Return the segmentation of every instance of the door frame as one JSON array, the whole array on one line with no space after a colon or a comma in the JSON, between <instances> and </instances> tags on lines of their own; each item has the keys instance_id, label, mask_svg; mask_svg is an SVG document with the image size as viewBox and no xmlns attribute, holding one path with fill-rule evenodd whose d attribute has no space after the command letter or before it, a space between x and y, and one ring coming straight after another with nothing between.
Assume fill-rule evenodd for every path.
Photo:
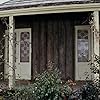
<instances>
[{"instance_id":1,"label":"door frame","mask_svg":"<svg viewBox=\"0 0 100 100\"><path fill-rule=\"evenodd\" d=\"M91 55L93 55L93 34L90 29L90 25L77 25L79 26L75 26L75 45L74 43L75 47L75 72L74 70L75 74L75 80L80 81L86 81L78 78L80 77L77 76L78 70L77 71L78 67L78 65L77 61L78 63L77 58L77 30L82 29L88 29L89 35L89 60L93 58L92 57ZM84 62L83 61L83 63L84 63ZM92 74L91 73L91 75L92 75ZM90 80L90 79L89 78L89 80Z\"/></svg>"},{"instance_id":2,"label":"door frame","mask_svg":"<svg viewBox=\"0 0 100 100\"><path fill-rule=\"evenodd\" d=\"M4 58L6 59L4 65L4 79L8 79L8 66L6 65L10 64L8 62L8 56L9 58L8 52L8 48L9 50L8 45L8 41L7 43L8 39L9 38L5 37L5 49ZM27 31L27 29L29 33L30 31L30 54L31 56L29 57L30 61L30 69L31 67L30 74L32 75L31 71L32 73L31 69L32 71L32 60L31 62L32 58L32 34L31 28L17 28L19 29L15 29L15 33L17 30L17 32L25 30L23 31ZM8 35L8 30L5 30L5 34ZM27 80L31 80L31 75L29 79L25 79ZM20 51L20 50L19 49L19 51ZM20 58L19 59L20 61Z\"/></svg>"}]
</instances>

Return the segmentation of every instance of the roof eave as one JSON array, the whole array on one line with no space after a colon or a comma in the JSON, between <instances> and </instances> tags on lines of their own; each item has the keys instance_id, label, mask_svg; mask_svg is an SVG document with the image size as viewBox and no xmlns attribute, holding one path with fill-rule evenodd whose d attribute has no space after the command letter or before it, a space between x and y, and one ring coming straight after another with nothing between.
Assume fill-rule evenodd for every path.
<instances>
[{"instance_id":1,"label":"roof eave","mask_svg":"<svg viewBox=\"0 0 100 100\"><path fill-rule=\"evenodd\" d=\"M0 11L0 17L10 16L11 15L15 16L28 15L44 14L55 13L62 13L67 12L65 13L70 12L80 12L93 11L97 10L100 11L100 3L90 3L88 4L76 4L64 5L50 6L36 7L27 8L15 9L8 10Z\"/></svg>"},{"instance_id":2,"label":"roof eave","mask_svg":"<svg viewBox=\"0 0 100 100\"><path fill-rule=\"evenodd\" d=\"M76 1L66 2L66 0L60 1L56 0L58 1L54 1L50 2L51 1L39 2L28 3L24 4L26 3L20 4L14 4L12 5L13 4L9 5L2 4L4 5L1 4L0 6L0 10L6 10L17 9L26 8L35 7L48 6L62 5L76 4L81 4L90 3L91 1L90 0L82 1Z\"/></svg>"}]
</instances>

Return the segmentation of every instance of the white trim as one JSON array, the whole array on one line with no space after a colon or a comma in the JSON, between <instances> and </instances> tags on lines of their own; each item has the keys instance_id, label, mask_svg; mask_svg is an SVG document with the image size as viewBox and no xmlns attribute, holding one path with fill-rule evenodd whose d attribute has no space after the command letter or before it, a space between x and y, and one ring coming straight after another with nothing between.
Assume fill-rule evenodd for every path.
<instances>
[{"instance_id":1,"label":"white trim","mask_svg":"<svg viewBox=\"0 0 100 100\"><path fill-rule=\"evenodd\" d=\"M100 48L99 44L100 46L100 41L99 36L100 38L99 34L100 36L99 31L100 31L99 28L99 11L95 11L93 12L94 20L95 29L94 34L94 44L93 42L94 46L94 54L98 55L99 57L100 55L100 53L99 50L100 52ZM97 74L94 74L94 83L96 79L97 80L99 81L99 74L95 73ZM100 69L98 66L97 69ZM95 62L94 61L94 63L95 63Z\"/></svg>"},{"instance_id":2,"label":"white trim","mask_svg":"<svg viewBox=\"0 0 100 100\"><path fill-rule=\"evenodd\" d=\"M94 24L97 32L94 32L94 53L99 56L99 11L95 11L93 12L94 18Z\"/></svg>"},{"instance_id":3,"label":"white trim","mask_svg":"<svg viewBox=\"0 0 100 100\"><path fill-rule=\"evenodd\" d=\"M8 73L9 86L9 90L10 89L14 88L15 84L15 69L14 71L15 67L14 63L15 65L14 60L14 38L13 40L14 36L14 27L15 29L14 24L14 20L13 16L9 16L9 27L10 25L9 32L9 60Z\"/></svg>"},{"instance_id":4,"label":"white trim","mask_svg":"<svg viewBox=\"0 0 100 100\"><path fill-rule=\"evenodd\" d=\"M27 15L31 15L42 14L57 13L72 12L83 12L88 11L86 12L91 11L96 11L96 10L100 11L100 3L90 3L86 4L75 4L65 5L51 6L38 7L24 8L19 9L5 10L0 11L0 17L4 17L12 15L14 16Z\"/></svg>"}]
</instances>

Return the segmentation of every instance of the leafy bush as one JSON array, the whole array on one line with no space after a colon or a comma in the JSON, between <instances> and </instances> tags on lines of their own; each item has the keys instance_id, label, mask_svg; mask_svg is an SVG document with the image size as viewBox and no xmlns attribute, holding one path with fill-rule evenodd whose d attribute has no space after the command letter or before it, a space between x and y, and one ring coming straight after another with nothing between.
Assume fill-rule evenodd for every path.
<instances>
[{"instance_id":1,"label":"leafy bush","mask_svg":"<svg viewBox=\"0 0 100 100\"><path fill-rule=\"evenodd\" d=\"M79 87L81 88L75 91L73 91L69 99L72 100L74 99L72 98L77 98L79 100L99 100L100 98L99 99L100 93L100 76L99 77L97 76L100 75L100 62L100 56L94 55L94 62L90 64L91 66L91 70L94 75L95 75L96 73L97 77L90 81L93 81L91 82L86 82L86 84L81 87Z\"/></svg>"},{"instance_id":2,"label":"leafy bush","mask_svg":"<svg viewBox=\"0 0 100 100\"><path fill-rule=\"evenodd\" d=\"M5 99L6 100L13 100L13 98L15 95L15 90L4 90L3 89L2 94Z\"/></svg>"},{"instance_id":3,"label":"leafy bush","mask_svg":"<svg viewBox=\"0 0 100 100\"><path fill-rule=\"evenodd\" d=\"M5 95L6 98L11 98L7 100L12 100L13 97L13 99L18 98L22 98L20 99L24 98L25 100L29 100L30 97L31 99L32 100L64 100L64 97L66 97L70 95L71 93L71 89L68 85L67 83L63 83L61 79L59 70L56 68L51 68L53 69L49 69L45 71L41 74L38 74L35 78L33 82L33 83L28 86L22 86L18 88L18 87L14 90L16 91L11 92L13 91L6 91L4 95Z\"/></svg>"},{"instance_id":4,"label":"leafy bush","mask_svg":"<svg viewBox=\"0 0 100 100\"><path fill-rule=\"evenodd\" d=\"M95 57L94 62L95 63L91 63L91 70L93 74L97 76L93 81L95 82L95 84L99 90L100 92L100 56L94 55L94 59Z\"/></svg>"},{"instance_id":5,"label":"leafy bush","mask_svg":"<svg viewBox=\"0 0 100 100\"><path fill-rule=\"evenodd\" d=\"M99 100L97 99L98 97L98 89L93 85L95 84L88 82L90 83L86 83L86 85L83 85L80 90L81 92L82 100Z\"/></svg>"},{"instance_id":6,"label":"leafy bush","mask_svg":"<svg viewBox=\"0 0 100 100\"><path fill-rule=\"evenodd\" d=\"M92 82L87 82L86 84L82 86L79 90L73 91L73 92L70 97L69 100L74 100L72 99L77 98L77 100L98 100L98 90L94 85Z\"/></svg>"},{"instance_id":7,"label":"leafy bush","mask_svg":"<svg viewBox=\"0 0 100 100\"><path fill-rule=\"evenodd\" d=\"M58 69L56 68L54 69L48 70L37 76L34 82L31 87L33 88L32 91L33 89L33 94L34 100L60 100L58 99L62 100L64 100L62 99L66 96L70 96L69 95L71 92L71 88L65 83L64 85L60 77L60 73Z\"/></svg>"}]
</instances>

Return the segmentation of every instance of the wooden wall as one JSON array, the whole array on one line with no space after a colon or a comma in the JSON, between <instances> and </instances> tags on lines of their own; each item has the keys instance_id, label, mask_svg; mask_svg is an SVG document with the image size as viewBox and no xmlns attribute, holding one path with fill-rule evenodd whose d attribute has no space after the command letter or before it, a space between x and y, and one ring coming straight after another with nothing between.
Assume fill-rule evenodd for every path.
<instances>
[{"instance_id":1,"label":"wooden wall","mask_svg":"<svg viewBox=\"0 0 100 100\"><path fill-rule=\"evenodd\" d=\"M39 73L46 69L48 62L49 61L53 62L58 66L60 70L63 74L62 75L64 79L69 76L72 78L73 72L73 60L74 56L73 51L74 49L73 44L74 40L73 31L72 27L73 29L72 25L70 21L61 19L50 19L46 20L42 20L33 22L33 37L32 39L33 43L32 47L33 55L33 60L32 58L33 64L33 77L35 73L36 70Z\"/></svg>"},{"instance_id":2,"label":"wooden wall","mask_svg":"<svg viewBox=\"0 0 100 100\"><path fill-rule=\"evenodd\" d=\"M86 16L89 14L79 13L69 13L67 14L53 14L43 15L27 16L23 16L15 17L15 28L31 28L32 30L32 78L34 77L36 73L40 73L47 68L48 61L54 62L60 70L62 73L62 78L65 79L70 79L68 78L74 79L74 72L75 66L74 57L75 59L74 50L75 50L74 47L75 42L74 39L75 39L74 28L75 25L81 25L84 20L88 18ZM85 14L85 18L84 16Z\"/></svg>"},{"instance_id":3,"label":"wooden wall","mask_svg":"<svg viewBox=\"0 0 100 100\"><path fill-rule=\"evenodd\" d=\"M73 79L74 75L74 30L74 26L71 20L68 20L65 16L61 16L55 15L56 16L50 15L41 15L39 16L27 16L19 17L15 18L16 26L16 28L31 27L32 29L32 76L34 77L36 73L40 73L47 68L48 61L54 62L55 65L57 65L62 73L62 75L63 79L67 79L69 77Z\"/></svg>"}]
</instances>

